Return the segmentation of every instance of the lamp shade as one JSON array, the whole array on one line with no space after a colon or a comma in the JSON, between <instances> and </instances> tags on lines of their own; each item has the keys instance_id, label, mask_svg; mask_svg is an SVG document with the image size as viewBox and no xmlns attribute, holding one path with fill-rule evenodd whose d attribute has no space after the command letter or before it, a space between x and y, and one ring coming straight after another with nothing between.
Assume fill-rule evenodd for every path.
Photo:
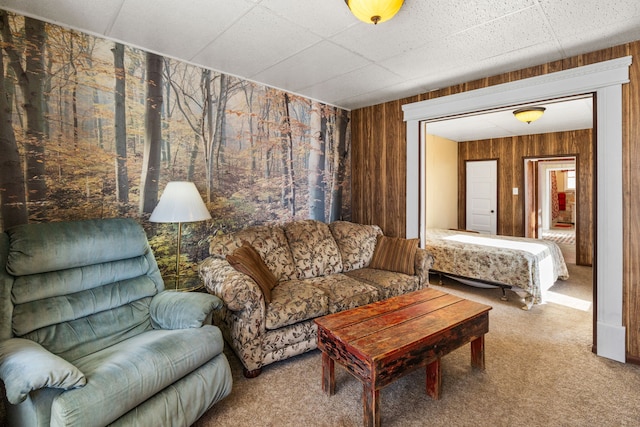
<instances>
[{"instance_id":1,"label":"lamp shade","mask_svg":"<svg viewBox=\"0 0 640 427\"><path fill-rule=\"evenodd\" d=\"M514 116L519 120L528 124L539 119L543 114L546 108L542 107L531 107L527 108L520 109L513 111Z\"/></svg>"},{"instance_id":2,"label":"lamp shade","mask_svg":"<svg viewBox=\"0 0 640 427\"><path fill-rule=\"evenodd\" d=\"M179 181L174 181L167 184L156 207L152 213L149 221L153 222L168 223L176 223L202 221L212 218L196 187L193 182Z\"/></svg>"},{"instance_id":3,"label":"lamp shade","mask_svg":"<svg viewBox=\"0 0 640 427\"><path fill-rule=\"evenodd\" d=\"M403 4L404 0L345 0L353 15L363 22L371 24L376 24L380 22L384 22L392 18L399 11Z\"/></svg>"}]
</instances>

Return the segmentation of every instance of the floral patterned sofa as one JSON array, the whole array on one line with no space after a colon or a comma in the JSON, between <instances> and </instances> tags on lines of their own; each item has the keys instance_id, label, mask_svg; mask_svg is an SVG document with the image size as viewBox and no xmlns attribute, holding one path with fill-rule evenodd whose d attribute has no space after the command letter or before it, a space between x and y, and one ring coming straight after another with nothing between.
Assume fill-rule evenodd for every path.
<instances>
[{"instance_id":1,"label":"floral patterned sofa","mask_svg":"<svg viewBox=\"0 0 640 427\"><path fill-rule=\"evenodd\" d=\"M328 224L313 220L301 220L279 225L254 226L238 232L214 236L210 240L210 256L200 264L200 274L208 291L223 300L224 308L214 311L215 324L219 326L225 339L244 365L244 375L249 378L259 375L263 366L303 353L316 348L316 328L314 318L421 289L428 284L429 269L433 263L433 257L426 251L417 247L417 241L383 236L380 227L339 221ZM253 248L273 279L272 288L263 290L256 280L235 268L229 262L230 256L249 244Z\"/></svg>"}]
</instances>

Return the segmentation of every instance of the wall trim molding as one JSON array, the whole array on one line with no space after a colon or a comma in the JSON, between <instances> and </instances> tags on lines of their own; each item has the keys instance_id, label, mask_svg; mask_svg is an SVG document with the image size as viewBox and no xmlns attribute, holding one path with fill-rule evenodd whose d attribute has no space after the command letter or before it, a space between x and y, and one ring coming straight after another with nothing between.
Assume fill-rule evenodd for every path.
<instances>
[{"instance_id":1,"label":"wall trim molding","mask_svg":"<svg viewBox=\"0 0 640 427\"><path fill-rule=\"evenodd\" d=\"M597 355L625 363L626 354L626 330L622 323L623 301L623 263L622 114L622 84L629 83L629 67L633 61L631 55L611 60L456 94L408 104L402 106L407 129L407 177L406 238L424 238L424 199L420 193L424 180L424 150L419 149L424 140L424 122L451 116L589 93L596 93L596 168L597 174L596 223L596 270L597 298L596 327Z\"/></svg>"}]
</instances>

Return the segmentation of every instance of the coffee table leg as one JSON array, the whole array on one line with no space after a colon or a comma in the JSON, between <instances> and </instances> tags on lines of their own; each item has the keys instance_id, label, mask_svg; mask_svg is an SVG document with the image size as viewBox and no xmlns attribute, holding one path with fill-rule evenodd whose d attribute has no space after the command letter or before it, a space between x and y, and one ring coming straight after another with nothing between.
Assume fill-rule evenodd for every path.
<instances>
[{"instance_id":1,"label":"coffee table leg","mask_svg":"<svg viewBox=\"0 0 640 427\"><path fill-rule=\"evenodd\" d=\"M380 404L379 397L380 399L379 391L368 385L364 385L363 390L363 398L364 420L364 427L380 427Z\"/></svg>"},{"instance_id":2,"label":"coffee table leg","mask_svg":"<svg viewBox=\"0 0 640 427\"><path fill-rule=\"evenodd\" d=\"M426 393L432 398L436 400L440 399L441 389L441 369L440 358L438 358L428 364L426 368Z\"/></svg>"},{"instance_id":3,"label":"coffee table leg","mask_svg":"<svg viewBox=\"0 0 640 427\"><path fill-rule=\"evenodd\" d=\"M484 340L484 335L483 335L476 339L471 342L471 365L476 368L484 370L485 368L485 363Z\"/></svg>"},{"instance_id":4,"label":"coffee table leg","mask_svg":"<svg viewBox=\"0 0 640 427\"><path fill-rule=\"evenodd\" d=\"M335 383L334 364L334 360L325 353L323 351L322 356L322 391L329 395L333 395L335 391Z\"/></svg>"}]
</instances>

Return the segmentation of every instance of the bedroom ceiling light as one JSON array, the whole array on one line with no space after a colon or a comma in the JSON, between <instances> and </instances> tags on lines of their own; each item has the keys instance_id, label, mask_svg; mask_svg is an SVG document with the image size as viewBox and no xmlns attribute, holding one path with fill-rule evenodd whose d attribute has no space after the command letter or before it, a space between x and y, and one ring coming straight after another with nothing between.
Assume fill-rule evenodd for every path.
<instances>
[{"instance_id":1,"label":"bedroom ceiling light","mask_svg":"<svg viewBox=\"0 0 640 427\"><path fill-rule=\"evenodd\" d=\"M389 20L399 11L403 4L404 0L345 0L345 2L355 17L366 23L375 24Z\"/></svg>"},{"instance_id":2,"label":"bedroom ceiling light","mask_svg":"<svg viewBox=\"0 0 640 427\"><path fill-rule=\"evenodd\" d=\"M537 120L544 114L545 108L543 107L530 107L526 108L520 109L513 111L514 116L519 120L528 124Z\"/></svg>"}]
</instances>

